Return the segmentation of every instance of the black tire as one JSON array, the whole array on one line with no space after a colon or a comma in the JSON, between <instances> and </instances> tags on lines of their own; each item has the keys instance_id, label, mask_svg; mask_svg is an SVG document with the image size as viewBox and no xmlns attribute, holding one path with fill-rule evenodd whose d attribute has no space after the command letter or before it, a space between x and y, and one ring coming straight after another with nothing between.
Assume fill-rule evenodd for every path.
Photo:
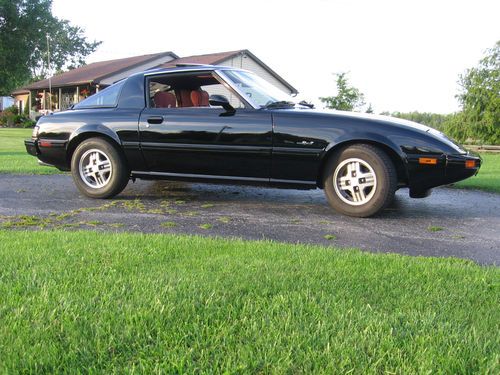
<instances>
[{"instance_id":1,"label":"black tire","mask_svg":"<svg viewBox=\"0 0 500 375\"><path fill-rule=\"evenodd\" d=\"M396 170L389 156L379 148L370 145L356 144L343 149L334 154L326 163L323 183L326 197L332 208L345 215L357 217L367 217L375 215L386 207L393 200L397 185L397 177Z\"/></svg>"},{"instance_id":2,"label":"black tire","mask_svg":"<svg viewBox=\"0 0 500 375\"><path fill-rule=\"evenodd\" d=\"M89 138L78 145L72 156L71 165L71 170L74 182L78 189L85 195L89 197L101 199L113 197L121 192L127 185L130 175L130 171L124 158L120 151L109 142L101 138Z\"/></svg>"}]
</instances>

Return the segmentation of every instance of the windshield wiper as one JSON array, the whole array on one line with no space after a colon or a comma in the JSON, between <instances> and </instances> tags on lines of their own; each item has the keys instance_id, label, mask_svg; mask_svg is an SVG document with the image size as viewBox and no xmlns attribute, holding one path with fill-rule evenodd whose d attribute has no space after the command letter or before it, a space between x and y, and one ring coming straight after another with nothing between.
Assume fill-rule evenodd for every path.
<instances>
[{"instance_id":1,"label":"windshield wiper","mask_svg":"<svg viewBox=\"0 0 500 375\"><path fill-rule=\"evenodd\" d=\"M266 104L262 108L270 109L268 108L285 108L294 107L295 105L295 103L290 101L277 101Z\"/></svg>"},{"instance_id":2,"label":"windshield wiper","mask_svg":"<svg viewBox=\"0 0 500 375\"><path fill-rule=\"evenodd\" d=\"M307 101L303 100L297 104L308 107L312 109L314 109L314 104L306 102Z\"/></svg>"}]
</instances>

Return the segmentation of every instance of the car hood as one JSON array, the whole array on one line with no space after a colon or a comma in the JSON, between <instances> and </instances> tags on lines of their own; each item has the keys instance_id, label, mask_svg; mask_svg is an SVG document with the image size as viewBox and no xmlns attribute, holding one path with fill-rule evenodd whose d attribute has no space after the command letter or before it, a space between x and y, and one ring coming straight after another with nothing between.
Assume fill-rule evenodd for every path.
<instances>
[{"instance_id":1,"label":"car hood","mask_svg":"<svg viewBox=\"0 0 500 375\"><path fill-rule=\"evenodd\" d=\"M298 113L304 113L308 116L339 119L343 118L369 122L383 124L387 126L391 126L408 129L414 131L425 134L430 137L448 145L459 153L467 153L461 145L447 137L445 134L435 129L428 126L411 121L394 117L381 115L363 113L335 110L322 110L297 107L289 110Z\"/></svg>"},{"instance_id":2,"label":"car hood","mask_svg":"<svg viewBox=\"0 0 500 375\"><path fill-rule=\"evenodd\" d=\"M428 126L407 120L388 116L365 113L352 112L346 111L334 110L302 109L294 109L295 111L304 112L312 115L325 116L329 116L349 118L364 120L370 121L381 122L394 125L400 127L410 128L414 130L418 130L424 132L431 132L433 131L438 132L438 131Z\"/></svg>"}]
</instances>

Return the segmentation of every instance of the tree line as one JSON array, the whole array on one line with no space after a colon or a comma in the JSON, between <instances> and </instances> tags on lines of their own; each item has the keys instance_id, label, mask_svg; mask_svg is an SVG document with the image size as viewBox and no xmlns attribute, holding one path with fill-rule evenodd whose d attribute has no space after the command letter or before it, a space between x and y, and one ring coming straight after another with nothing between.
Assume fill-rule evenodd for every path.
<instances>
[{"instance_id":1,"label":"tree line","mask_svg":"<svg viewBox=\"0 0 500 375\"><path fill-rule=\"evenodd\" d=\"M459 112L451 114L441 114L421 112L382 112L381 114L400 118L424 124L442 131L454 139L462 143L491 144L495 145L500 144L500 40L493 47L487 50L484 57L480 60L477 66L469 69L459 76L458 82L460 86L459 92L456 96L459 101L461 109ZM337 95L318 98L325 104L326 108L351 111L362 111L365 105L365 97L361 91L349 84L346 73L337 73L336 77ZM370 104L366 112L374 112Z\"/></svg>"}]
</instances>

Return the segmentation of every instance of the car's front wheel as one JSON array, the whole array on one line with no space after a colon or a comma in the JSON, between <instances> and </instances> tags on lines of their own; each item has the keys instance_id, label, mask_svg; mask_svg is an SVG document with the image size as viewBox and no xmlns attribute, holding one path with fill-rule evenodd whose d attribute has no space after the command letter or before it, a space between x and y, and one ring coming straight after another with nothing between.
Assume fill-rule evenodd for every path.
<instances>
[{"instance_id":1,"label":"car's front wheel","mask_svg":"<svg viewBox=\"0 0 500 375\"><path fill-rule=\"evenodd\" d=\"M72 176L77 187L84 195L94 198L107 198L112 197L120 193L128 183L130 172L122 154L111 144L107 141L101 138L91 138L82 142L75 150L72 157L71 166Z\"/></svg>"},{"instance_id":2,"label":"car's front wheel","mask_svg":"<svg viewBox=\"0 0 500 375\"><path fill-rule=\"evenodd\" d=\"M388 205L393 199L397 185L397 177L395 168L391 160L384 151L370 145L361 144L347 147L333 155L327 163L324 178L324 186L326 197L330 204L335 210L348 216L367 217L374 215Z\"/></svg>"}]
</instances>

